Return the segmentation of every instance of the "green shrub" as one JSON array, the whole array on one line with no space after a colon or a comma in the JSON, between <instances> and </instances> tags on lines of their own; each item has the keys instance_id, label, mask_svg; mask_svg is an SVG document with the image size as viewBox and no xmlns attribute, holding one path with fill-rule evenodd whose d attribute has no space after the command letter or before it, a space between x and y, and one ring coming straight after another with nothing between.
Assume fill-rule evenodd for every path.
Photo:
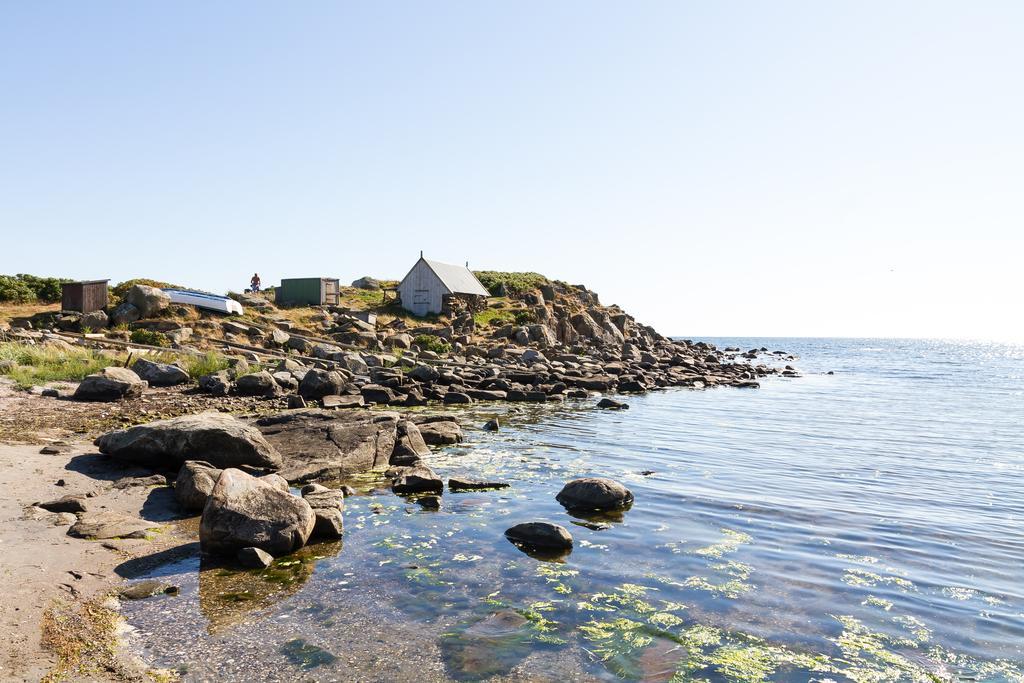
<instances>
[{"instance_id":1,"label":"green shrub","mask_svg":"<svg viewBox=\"0 0 1024 683\"><path fill-rule=\"evenodd\" d=\"M517 325L528 325L536 322L536 315L533 310L526 309L514 311L514 320Z\"/></svg>"},{"instance_id":2,"label":"green shrub","mask_svg":"<svg viewBox=\"0 0 1024 683\"><path fill-rule=\"evenodd\" d=\"M26 283L12 276L0 275L0 301L16 303L29 303L36 300L34 292L30 289Z\"/></svg>"},{"instance_id":3,"label":"green shrub","mask_svg":"<svg viewBox=\"0 0 1024 683\"><path fill-rule=\"evenodd\" d=\"M0 302L29 303L35 302L50 303L60 301L62 296L61 284L69 280L49 277L40 277L28 274L0 275Z\"/></svg>"},{"instance_id":4,"label":"green shrub","mask_svg":"<svg viewBox=\"0 0 1024 683\"><path fill-rule=\"evenodd\" d=\"M428 350L440 354L448 354L451 350L451 346L449 342L437 336L426 334L421 334L414 338L413 343L418 346L423 350Z\"/></svg>"},{"instance_id":5,"label":"green shrub","mask_svg":"<svg viewBox=\"0 0 1024 683\"><path fill-rule=\"evenodd\" d=\"M161 332L143 329L137 329L132 332L130 338L132 343L144 345L166 347L170 345L170 342L166 335Z\"/></svg>"}]
</instances>

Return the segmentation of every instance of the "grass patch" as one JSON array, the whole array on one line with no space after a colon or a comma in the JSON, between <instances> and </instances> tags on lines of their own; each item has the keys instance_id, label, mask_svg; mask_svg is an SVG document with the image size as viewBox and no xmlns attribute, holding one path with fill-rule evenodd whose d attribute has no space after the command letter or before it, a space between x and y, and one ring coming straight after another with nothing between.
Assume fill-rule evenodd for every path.
<instances>
[{"instance_id":1,"label":"grass patch","mask_svg":"<svg viewBox=\"0 0 1024 683\"><path fill-rule=\"evenodd\" d=\"M77 381L108 366L118 364L118 360L106 352L74 347L67 349L11 342L0 344L0 373L12 379L21 388L26 389L32 386L55 381Z\"/></svg>"},{"instance_id":2,"label":"grass patch","mask_svg":"<svg viewBox=\"0 0 1024 683\"><path fill-rule=\"evenodd\" d=\"M494 296L518 296L552 283L550 279L540 274L532 272L474 271L474 273L486 289Z\"/></svg>"},{"instance_id":3,"label":"grass patch","mask_svg":"<svg viewBox=\"0 0 1024 683\"><path fill-rule=\"evenodd\" d=\"M166 347L170 346L170 341L166 335L161 332L143 329L137 329L132 332L130 339L132 343L143 345Z\"/></svg>"},{"instance_id":4,"label":"grass patch","mask_svg":"<svg viewBox=\"0 0 1024 683\"><path fill-rule=\"evenodd\" d=\"M192 379L197 379L202 376L226 370L230 367L227 357L213 352L209 352L202 356L190 356L183 359L182 366Z\"/></svg>"}]
</instances>

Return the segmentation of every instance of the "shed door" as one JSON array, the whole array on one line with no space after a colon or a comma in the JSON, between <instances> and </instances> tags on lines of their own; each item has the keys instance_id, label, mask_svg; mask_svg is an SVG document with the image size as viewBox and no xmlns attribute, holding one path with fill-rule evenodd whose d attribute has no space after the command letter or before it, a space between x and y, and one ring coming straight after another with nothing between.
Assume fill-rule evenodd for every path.
<instances>
[{"instance_id":1,"label":"shed door","mask_svg":"<svg viewBox=\"0 0 1024 683\"><path fill-rule=\"evenodd\" d=\"M326 304L338 305L340 302L339 289L339 285L338 281L331 279L325 279L322 284L323 290L323 302Z\"/></svg>"},{"instance_id":2,"label":"shed door","mask_svg":"<svg viewBox=\"0 0 1024 683\"><path fill-rule=\"evenodd\" d=\"M430 304L430 291L427 289L416 289L413 294L412 311L416 316L424 316L429 312Z\"/></svg>"}]
</instances>

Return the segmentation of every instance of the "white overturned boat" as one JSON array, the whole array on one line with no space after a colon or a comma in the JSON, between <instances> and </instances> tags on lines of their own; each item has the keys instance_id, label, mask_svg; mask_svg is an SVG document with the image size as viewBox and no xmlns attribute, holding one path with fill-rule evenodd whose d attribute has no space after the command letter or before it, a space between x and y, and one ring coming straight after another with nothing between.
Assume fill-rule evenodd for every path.
<instances>
[{"instance_id":1,"label":"white overturned boat","mask_svg":"<svg viewBox=\"0 0 1024 683\"><path fill-rule=\"evenodd\" d=\"M173 289L162 289L169 296L172 303L191 305L196 307L228 314L243 314L244 310L240 303L228 297L187 290Z\"/></svg>"}]
</instances>

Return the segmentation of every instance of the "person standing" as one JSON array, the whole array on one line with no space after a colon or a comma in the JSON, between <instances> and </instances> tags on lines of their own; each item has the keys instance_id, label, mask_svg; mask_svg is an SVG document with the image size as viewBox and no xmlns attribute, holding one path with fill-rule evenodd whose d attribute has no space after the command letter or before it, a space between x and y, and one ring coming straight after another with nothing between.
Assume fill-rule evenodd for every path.
<instances>
[{"instance_id":1,"label":"person standing","mask_svg":"<svg viewBox=\"0 0 1024 683\"><path fill-rule=\"evenodd\" d=\"M258 273L254 273L251 279L251 286L250 288L253 293L257 293L260 291L261 281Z\"/></svg>"}]
</instances>

